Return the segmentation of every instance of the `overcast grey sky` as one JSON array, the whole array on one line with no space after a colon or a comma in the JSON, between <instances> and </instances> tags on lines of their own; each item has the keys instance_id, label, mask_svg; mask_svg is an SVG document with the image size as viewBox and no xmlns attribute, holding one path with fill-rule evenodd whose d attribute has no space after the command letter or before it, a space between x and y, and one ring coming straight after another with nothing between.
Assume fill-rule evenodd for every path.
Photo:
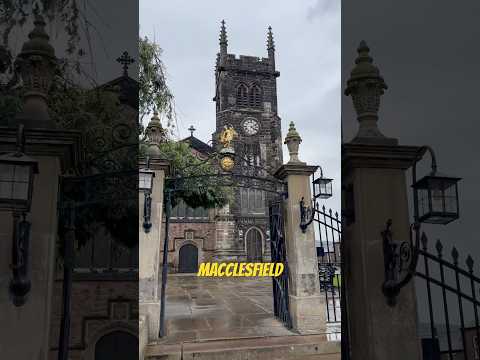
<instances>
[{"instance_id":1,"label":"overcast grey sky","mask_svg":"<svg viewBox=\"0 0 480 360\"><path fill-rule=\"evenodd\" d=\"M461 266L465 267L466 256L470 253L476 262L474 269L478 277L480 266L480 241L478 221L480 198L479 136L478 93L480 47L478 41L480 37L480 2L473 0L458 2L426 0L421 1L411 0L398 1L370 0L359 2L355 0L345 0L343 4L342 23L342 90L357 57L356 49L361 39L366 40L370 48L370 53L389 87L382 98L379 115L379 127L385 136L398 138L402 145L430 145L435 151L440 172L464 178L459 182L460 218L446 226L438 225L422 226L430 240L430 251L435 252L433 244L438 238L444 243L444 257L450 260L452 247L459 249ZM345 140L351 140L358 126L350 97L342 96L342 118ZM417 287L419 314L422 321L428 321L425 297L425 286L422 281L422 286ZM419 178L427 173L431 160L426 156L419 167ZM437 322L443 322L443 306L437 306L435 317ZM471 307L465 307L468 316L466 320L469 325L472 319ZM450 312L451 321L458 322L456 309ZM435 291L433 295L439 305L441 297L440 291ZM447 272L446 278L452 285L452 274ZM412 181L408 173L407 184L411 185ZM452 298L452 310L456 299ZM468 283L464 290L468 293Z\"/></svg>"},{"instance_id":2,"label":"overcast grey sky","mask_svg":"<svg viewBox=\"0 0 480 360\"><path fill-rule=\"evenodd\" d=\"M183 138L190 134L186 129L193 124L197 129L196 136L204 141L210 140L215 127L215 105L212 100L215 90L214 65L219 47L218 40L221 20L225 19L227 28L229 53L267 57L266 42L268 25L272 25L276 47L276 65L281 74L277 81L278 93L279 115L282 119L282 132L284 137L290 121L294 121L303 139L300 149L300 160L323 167L326 175L335 179L334 185L335 197L327 201L326 205L336 210L340 209L340 8L338 0L266 1L196 1L186 0L172 1L140 0L140 34L155 40L164 50L163 59L167 68L169 84L175 96L178 114L179 136ZM288 154L284 146L284 159L288 160Z\"/></svg>"},{"instance_id":3,"label":"overcast grey sky","mask_svg":"<svg viewBox=\"0 0 480 360\"><path fill-rule=\"evenodd\" d=\"M419 2L412 0L397 1L369 0L360 4L353 0L347 0L344 5L342 29L343 42L342 49L343 89L352 69L360 40L365 39L370 48L370 53L389 87L381 99L379 126L384 135L397 138L402 145L431 145L435 151L440 172L464 178L459 184L460 210L460 219L445 226L424 226L433 241L439 238L443 241L448 252L455 244L463 256L468 252L480 262L480 245L478 233L478 207L480 203L480 169L478 162L480 151L478 144L479 129L478 114L478 91L480 47L477 42L480 37L480 2L472 0L463 1L462 6L454 7L451 2L427 0ZM351 98L342 95L342 120L345 139L350 140L358 129ZM427 155L420 165L419 177L425 175L430 162ZM411 178L407 177L407 184L411 186Z\"/></svg>"}]
</instances>

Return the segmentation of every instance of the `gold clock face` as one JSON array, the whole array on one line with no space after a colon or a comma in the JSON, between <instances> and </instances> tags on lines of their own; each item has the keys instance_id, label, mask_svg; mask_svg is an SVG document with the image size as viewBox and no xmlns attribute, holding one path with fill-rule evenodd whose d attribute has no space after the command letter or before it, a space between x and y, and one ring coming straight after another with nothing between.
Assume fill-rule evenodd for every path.
<instances>
[{"instance_id":1,"label":"gold clock face","mask_svg":"<svg viewBox=\"0 0 480 360\"><path fill-rule=\"evenodd\" d=\"M225 157L224 157L220 160L220 164L223 170L228 171L232 170L234 166L234 161L231 157L227 156Z\"/></svg>"}]
</instances>

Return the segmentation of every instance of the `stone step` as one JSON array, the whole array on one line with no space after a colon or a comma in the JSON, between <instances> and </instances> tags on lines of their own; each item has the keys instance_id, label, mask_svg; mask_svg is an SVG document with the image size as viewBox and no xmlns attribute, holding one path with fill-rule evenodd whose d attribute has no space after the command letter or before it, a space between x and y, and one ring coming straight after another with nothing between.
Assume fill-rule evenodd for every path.
<instances>
[{"instance_id":1,"label":"stone step","mask_svg":"<svg viewBox=\"0 0 480 360\"><path fill-rule=\"evenodd\" d=\"M329 342L324 334L319 335L300 335L265 337L242 338L232 339L212 340L197 342L187 342L169 345L161 344L149 345L145 352L145 360L223 360L227 359L232 360L259 360L263 359L284 360L340 360L340 342Z\"/></svg>"}]
</instances>

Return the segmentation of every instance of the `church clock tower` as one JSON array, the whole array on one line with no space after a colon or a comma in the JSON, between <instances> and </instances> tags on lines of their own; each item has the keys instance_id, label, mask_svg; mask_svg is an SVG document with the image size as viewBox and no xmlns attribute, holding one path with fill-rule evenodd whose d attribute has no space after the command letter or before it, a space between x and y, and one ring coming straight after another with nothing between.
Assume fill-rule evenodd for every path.
<instances>
[{"instance_id":1,"label":"church clock tower","mask_svg":"<svg viewBox=\"0 0 480 360\"><path fill-rule=\"evenodd\" d=\"M242 160L237 159L234 172L246 175L251 175L252 166L265 169L264 176L275 171L282 163L282 149L281 120L277 113L277 92L276 79L280 74L275 67L275 48L271 26L268 28L267 41L268 58L228 54L227 49L227 35L224 21L222 21L219 43L220 47L215 68L216 88L214 100L216 104L216 131L213 135L213 145L218 145L218 134L227 126L232 126L238 135L234 142L235 153L240 156ZM270 251L268 224L268 203L273 195L258 189L238 187L234 189L234 200L230 205L218 212L216 239L217 247L216 256L217 260L245 260L258 261L268 259Z\"/></svg>"}]
</instances>

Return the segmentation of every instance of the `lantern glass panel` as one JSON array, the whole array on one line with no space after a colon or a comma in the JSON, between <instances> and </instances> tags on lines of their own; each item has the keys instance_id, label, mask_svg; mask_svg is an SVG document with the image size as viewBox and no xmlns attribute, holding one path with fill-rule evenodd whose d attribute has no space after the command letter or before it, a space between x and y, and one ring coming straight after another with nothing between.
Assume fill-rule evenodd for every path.
<instances>
[{"instance_id":1,"label":"lantern glass panel","mask_svg":"<svg viewBox=\"0 0 480 360\"><path fill-rule=\"evenodd\" d=\"M421 218L426 214L428 214L430 210L429 207L429 193L427 189L419 189L415 191L417 191L418 203L418 213L420 218Z\"/></svg>"},{"instance_id":2,"label":"lantern glass panel","mask_svg":"<svg viewBox=\"0 0 480 360\"><path fill-rule=\"evenodd\" d=\"M9 202L12 208L17 208L28 205L29 195L32 167L29 165L12 164L2 163L0 166L0 198L2 202Z\"/></svg>"},{"instance_id":3,"label":"lantern glass panel","mask_svg":"<svg viewBox=\"0 0 480 360\"><path fill-rule=\"evenodd\" d=\"M326 199L331 197L332 195L332 179L322 178L320 178L315 180L314 185L315 197L318 198Z\"/></svg>"},{"instance_id":4,"label":"lantern glass panel","mask_svg":"<svg viewBox=\"0 0 480 360\"><path fill-rule=\"evenodd\" d=\"M152 185L154 173L152 171L142 170L141 170L139 174L139 189L142 191L151 191L152 189Z\"/></svg>"}]
</instances>

